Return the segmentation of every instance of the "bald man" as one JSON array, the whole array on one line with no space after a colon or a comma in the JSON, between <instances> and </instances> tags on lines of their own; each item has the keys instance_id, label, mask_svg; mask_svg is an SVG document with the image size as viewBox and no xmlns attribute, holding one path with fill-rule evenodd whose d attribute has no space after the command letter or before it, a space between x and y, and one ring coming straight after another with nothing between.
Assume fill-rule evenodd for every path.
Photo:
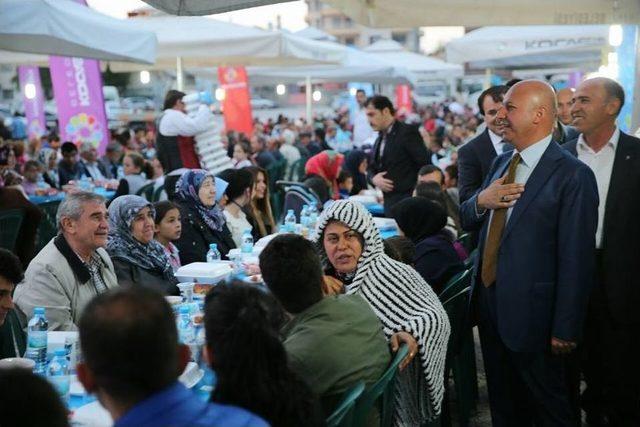
<instances>
[{"instance_id":1,"label":"bald man","mask_svg":"<svg viewBox=\"0 0 640 427\"><path fill-rule=\"evenodd\" d=\"M578 139L563 146L594 171L597 181L600 200L598 228L596 235L596 284L591 295L587 314L583 352L583 370L587 386L581 399L590 425L604 425L604 418L613 426L640 426L640 288L637 265L640 246L640 140L621 131L615 123L625 100L624 91L618 83L608 78L593 78L581 83L575 93L571 111L575 125L581 133Z\"/></svg>"},{"instance_id":2,"label":"bald man","mask_svg":"<svg viewBox=\"0 0 640 427\"><path fill-rule=\"evenodd\" d=\"M544 82L528 80L515 84L506 94L498 116L504 123L504 137L514 145L515 151L497 157L479 193L461 205L461 220L465 229L480 229L479 253L474 268L472 298L479 327L493 422L494 426L570 426L578 423L569 400L569 388L566 384L566 356L572 352L580 339L587 298L593 281L595 234L597 219L598 197L595 177L591 170L552 140L552 133L557 116L555 95L552 88Z\"/></svg>"},{"instance_id":3,"label":"bald man","mask_svg":"<svg viewBox=\"0 0 640 427\"><path fill-rule=\"evenodd\" d=\"M571 109L574 90L573 88L564 88L557 91L556 96L558 111L558 119L556 124L556 128L554 132L554 139L561 145L572 140L577 138L579 133L572 125Z\"/></svg>"}]
</instances>

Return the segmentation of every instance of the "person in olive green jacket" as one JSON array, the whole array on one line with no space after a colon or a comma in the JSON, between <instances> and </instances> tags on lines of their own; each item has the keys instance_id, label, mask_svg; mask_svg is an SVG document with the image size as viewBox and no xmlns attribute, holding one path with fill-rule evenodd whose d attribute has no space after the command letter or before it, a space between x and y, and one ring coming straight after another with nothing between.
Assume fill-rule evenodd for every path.
<instances>
[{"instance_id":1,"label":"person in olive green jacket","mask_svg":"<svg viewBox=\"0 0 640 427\"><path fill-rule=\"evenodd\" d=\"M345 392L360 381L364 381L367 386L373 384L382 376L389 364L391 357L390 349L382 331L382 325L365 300L360 295L345 295L323 296L323 275L320 260L311 242L298 235L287 234L275 237L260 254L260 268L266 285L292 318L283 328L284 342L291 368L301 376L320 399L326 416L331 414Z\"/></svg>"},{"instance_id":2,"label":"person in olive green jacket","mask_svg":"<svg viewBox=\"0 0 640 427\"><path fill-rule=\"evenodd\" d=\"M6 249L0 249L0 359L12 357L23 357L26 347L26 339L14 309L12 294L16 284L22 281L23 276L23 272L20 261L16 256Z\"/></svg>"}]
</instances>

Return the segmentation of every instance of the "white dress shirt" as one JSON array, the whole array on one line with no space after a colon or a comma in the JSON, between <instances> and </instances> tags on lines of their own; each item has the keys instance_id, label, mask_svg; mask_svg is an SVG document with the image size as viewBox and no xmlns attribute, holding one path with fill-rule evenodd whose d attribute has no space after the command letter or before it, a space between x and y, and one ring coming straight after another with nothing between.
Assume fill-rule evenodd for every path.
<instances>
[{"instance_id":1,"label":"white dress shirt","mask_svg":"<svg viewBox=\"0 0 640 427\"><path fill-rule=\"evenodd\" d=\"M97 162L89 163L88 161L84 160L83 161L85 166L90 175L93 180L105 180L106 178L101 172L98 166Z\"/></svg>"},{"instance_id":2,"label":"white dress shirt","mask_svg":"<svg viewBox=\"0 0 640 427\"><path fill-rule=\"evenodd\" d=\"M175 109L169 109L165 110L159 124L159 133L165 136L193 136L208 129L210 122L214 119L207 106L201 104L196 114L193 118L182 112Z\"/></svg>"},{"instance_id":3,"label":"white dress shirt","mask_svg":"<svg viewBox=\"0 0 640 427\"><path fill-rule=\"evenodd\" d=\"M354 119L353 134L353 143L355 148L359 148L366 144L371 144L372 146L377 136L377 132L372 129L366 115L366 108L359 108L355 115Z\"/></svg>"},{"instance_id":4,"label":"white dress shirt","mask_svg":"<svg viewBox=\"0 0 640 427\"><path fill-rule=\"evenodd\" d=\"M504 151L504 147L505 143L502 137L496 134L489 129L488 130L489 136L493 145L495 151L497 155L501 155Z\"/></svg>"},{"instance_id":5,"label":"white dress shirt","mask_svg":"<svg viewBox=\"0 0 640 427\"><path fill-rule=\"evenodd\" d=\"M598 222L596 236L596 247L601 249L602 245L603 224L607 197L612 173L615 154L617 148L620 135L620 131L617 127L606 145L596 153L585 141L582 134L579 135L576 147L578 159L585 163L594 173L596 178L599 198L600 202L598 208Z\"/></svg>"}]
</instances>

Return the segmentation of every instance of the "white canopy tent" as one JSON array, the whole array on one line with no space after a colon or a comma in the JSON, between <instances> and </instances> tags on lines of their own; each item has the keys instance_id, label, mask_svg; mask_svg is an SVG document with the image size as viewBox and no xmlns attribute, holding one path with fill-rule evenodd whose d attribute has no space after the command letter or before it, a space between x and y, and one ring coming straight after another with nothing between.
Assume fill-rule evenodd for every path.
<instances>
[{"instance_id":1,"label":"white canopy tent","mask_svg":"<svg viewBox=\"0 0 640 427\"><path fill-rule=\"evenodd\" d=\"M364 51L372 55L383 63L401 65L413 73L417 79L449 78L461 76L463 73L463 66L456 64L451 64L441 60L405 50L400 44L392 40L380 40L365 48Z\"/></svg>"},{"instance_id":2,"label":"white canopy tent","mask_svg":"<svg viewBox=\"0 0 640 427\"><path fill-rule=\"evenodd\" d=\"M131 19L137 28L154 32L158 39L158 49L156 63L149 68L128 63L110 62L110 69L115 72L133 71L147 69L163 70L176 68L176 59L181 58L183 68L210 67L224 65L261 65L265 66L286 65L290 66L323 63L338 63L343 59L345 52L344 47L333 43L312 40L281 31L269 31L201 17L149 17Z\"/></svg>"},{"instance_id":3,"label":"white canopy tent","mask_svg":"<svg viewBox=\"0 0 640 427\"><path fill-rule=\"evenodd\" d=\"M534 1L528 0L396 0L392 1L372 0L323 0L346 14L360 24L371 27L408 27L453 25L475 27L489 25L543 25L636 24L640 21L640 1L636 0L538 0Z\"/></svg>"},{"instance_id":4,"label":"white canopy tent","mask_svg":"<svg viewBox=\"0 0 640 427\"><path fill-rule=\"evenodd\" d=\"M201 0L143 0L157 9L173 15L194 16L209 15L253 7L286 2L295 0Z\"/></svg>"},{"instance_id":5,"label":"white canopy tent","mask_svg":"<svg viewBox=\"0 0 640 427\"><path fill-rule=\"evenodd\" d=\"M608 26L595 25L593 26L528 26L486 27L472 31L463 37L449 42L446 47L447 60L456 63L468 63L471 68L496 68L519 69L549 67L555 68L588 66L597 68L601 60L602 49L608 46Z\"/></svg>"},{"instance_id":6,"label":"white canopy tent","mask_svg":"<svg viewBox=\"0 0 640 427\"><path fill-rule=\"evenodd\" d=\"M0 48L8 51L0 51L0 63L35 63L48 61L46 55L69 56L105 60L127 61L150 64L155 60L157 40L154 33L136 27L133 23L109 17L73 1L67 0L0 0Z\"/></svg>"}]
</instances>

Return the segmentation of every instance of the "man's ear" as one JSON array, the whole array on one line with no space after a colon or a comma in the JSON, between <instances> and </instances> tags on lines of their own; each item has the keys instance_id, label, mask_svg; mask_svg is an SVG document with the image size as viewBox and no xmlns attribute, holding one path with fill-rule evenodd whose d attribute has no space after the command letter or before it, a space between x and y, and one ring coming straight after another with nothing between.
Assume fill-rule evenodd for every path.
<instances>
[{"instance_id":1,"label":"man's ear","mask_svg":"<svg viewBox=\"0 0 640 427\"><path fill-rule=\"evenodd\" d=\"M92 373L85 363L78 363L76 367L77 377L80 382L88 393L95 393L96 389L95 379Z\"/></svg>"}]
</instances>

